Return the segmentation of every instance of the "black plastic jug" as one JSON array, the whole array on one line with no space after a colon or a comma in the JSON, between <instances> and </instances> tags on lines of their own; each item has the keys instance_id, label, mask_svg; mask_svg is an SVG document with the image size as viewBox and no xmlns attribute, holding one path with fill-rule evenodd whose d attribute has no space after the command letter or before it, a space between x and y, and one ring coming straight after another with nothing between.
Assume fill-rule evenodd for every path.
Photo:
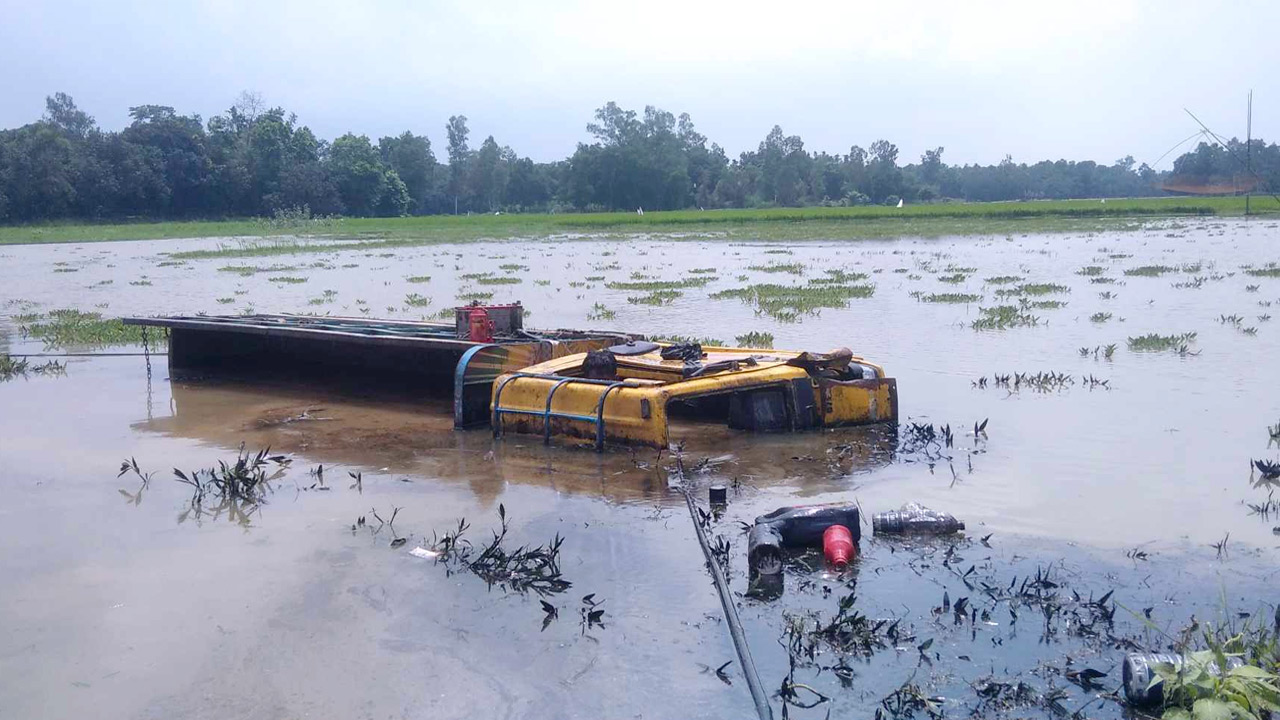
<instances>
[{"instance_id":1,"label":"black plastic jug","mask_svg":"<svg viewBox=\"0 0 1280 720\"><path fill-rule=\"evenodd\" d=\"M964 530L966 525L950 514L931 510L915 503L908 503L899 510L880 513L873 516L873 528L876 534L946 534Z\"/></svg>"}]
</instances>

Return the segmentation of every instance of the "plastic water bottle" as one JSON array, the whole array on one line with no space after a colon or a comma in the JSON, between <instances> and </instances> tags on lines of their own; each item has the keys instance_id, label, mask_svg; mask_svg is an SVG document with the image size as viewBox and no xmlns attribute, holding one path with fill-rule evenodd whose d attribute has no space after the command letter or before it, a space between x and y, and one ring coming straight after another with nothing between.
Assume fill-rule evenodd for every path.
<instances>
[{"instance_id":1,"label":"plastic water bottle","mask_svg":"<svg viewBox=\"0 0 1280 720\"><path fill-rule=\"evenodd\" d=\"M1160 664L1168 664L1179 671L1185 662L1183 654L1145 653L1128 653L1122 664L1122 681L1127 701L1133 705L1146 706L1158 704L1163 701L1162 681L1157 681L1153 686L1152 679L1157 677L1154 667ZM1241 667L1245 662L1238 656L1227 656L1227 664L1229 668ZM1217 662L1209 662L1204 668L1207 673L1216 676L1222 672Z\"/></svg>"},{"instance_id":2,"label":"plastic water bottle","mask_svg":"<svg viewBox=\"0 0 1280 720\"><path fill-rule=\"evenodd\" d=\"M916 503L908 503L899 510L880 513L873 516L873 528L876 534L947 534L965 529L965 524L948 513L934 511Z\"/></svg>"}]
</instances>

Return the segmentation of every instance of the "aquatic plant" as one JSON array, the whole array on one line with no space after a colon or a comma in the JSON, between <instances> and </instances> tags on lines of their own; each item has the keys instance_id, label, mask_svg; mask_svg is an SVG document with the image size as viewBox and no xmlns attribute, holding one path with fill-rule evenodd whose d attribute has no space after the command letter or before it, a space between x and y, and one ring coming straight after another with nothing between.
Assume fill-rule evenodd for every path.
<instances>
[{"instance_id":1,"label":"aquatic plant","mask_svg":"<svg viewBox=\"0 0 1280 720\"><path fill-rule=\"evenodd\" d=\"M431 303L431 298L415 293L410 293L405 298L405 305L412 307L428 307Z\"/></svg>"},{"instance_id":2,"label":"aquatic plant","mask_svg":"<svg viewBox=\"0 0 1280 720\"><path fill-rule=\"evenodd\" d=\"M606 284L607 288L615 290L645 291L649 292L665 290L677 290L690 288L703 287L717 278L707 276L689 277L677 280L614 281Z\"/></svg>"},{"instance_id":3,"label":"aquatic plant","mask_svg":"<svg viewBox=\"0 0 1280 720\"><path fill-rule=\"evenodd\" d=\"M220 304L230 304L235 302L235 297L224 297L222 298L217 298L216 302Z\"/></svg>"},{"instance_id":4,"label":"aquatic plant","mask_svg":"<svg viewBox=\"0 0 1280 720\"><path fill-rule=\"evenodd\" d=\"M627 299L628 303L634 304L651 305L666 305L670 304L677 298L684 294L677 290L657 290L643 296L629 296Z\"/></svg>"},{"instance_id":5,"label":"aquatic plant","mask_svg":"<svg viewBox=\"0 0 1280 720\"><path fill-rule=\"evenodd\" d=\"M688 336L675 334L656 334L647 336L650 341L665 344L687 344L691 343L701 345L705 347L722 347L727 346L725 342L716 338Z\"/></svg>"},{"instance_id":6,"label":"aquatic plant","mask_svg":"<svg viewBox=\"0 0 1280 720\"><path fill-rule=\"evenodd\" d=\"M1250 613L1241 613L1246 619L1238 626L1229 621L1217 624L1196 622L1181 632L1174 648L1183 658L1182 666L1175 667L1167 663L1156 663L1153 669L1160 683L1163 702L1162 720L1213 720L1219 718L1237 718L1241 720L1262 720L1280 712L1280 644L1276 637L1280 630L1280 616L1275 628L1268 628L1266 622L1254 623ZM1204 648L1193 651L1192 647Z\"/></svg>"},{"instance_id":7,"label":"aquatic plant","mask_svg":"<svg viewBox=\"0 0 1280 720\"><path fill-rule=\"evenodd\" d=\"M772 349L774 345L774 337L772 333L757 331L752 330L742 335L735 336L735 342L738 347Z\"/></svg>"},{"instance_id":8,"label":"aquatic plant","mask_svg":"<svg viewBox=\"0 0 1280 720\"><path fill-rule=\"evenodd\" d=\"M550 597L565 591L573 585L564 578L560 568L560 553L564 538L557 533L551 541L537 546L523 544L514 550L506 548L509 524L504 505L499 504L500 530L492 532L492 538L481 547L474 546L465 536L470 527L465 518L459 520L455 528L437 537L434 533L431 547L436 554L435 563L443 565L450 574L465 570L484 580L490 588L497 586L505 590L523 595L530 591L542 597ZM600 614L593 617L598 621Z\"/></svg>"},{"instance_id":9,"label":"aquatic plant","mask_svg":"<svg viewBox=\"0 0 1280 720\"><path fill-rule=\"evenodd\" d=\"M1105 268L1101 266L1092 265L1082 267L1075 272L1078 275L1089 277L1094 277L1103 275L1105 272Z\"/></svg>"},{"instance_id":10,"label":"aquatic plant","mask_svg":"<svg viewBox=\"0 0 1280 720\"><path fill-rule=\"evenodd\" d=\"M494 297L494 293L490 291L461 291L455 296L457 300L462 302L485 301L490 300Z\"/></svg>"},{"instance_id":11,"label":"aquatic plant","mask_svg":"<svg viewBox=\"0 0 1280 720\"><path fill-rule=\"evenodd\" d=\"M1124 270L1125 276L1152 277L1158 277L1164 274L1177 272L1178 268L1162 265L1147 265Z\"/></svg>"},{"instance_id":12,"label":"aquatic plant","mask_svg":"<svg viewBox=\"0 0 1280 720\"><path fill-rule=\"evenodd\" d=\"M982 295L962 293L932 293L927 295L917 295L918 301L930 303L967 304L982 301Z\"/></svg>"},{"instance_id":13,"label":"aquatic plant","mask_svg":"<svg viewBox=\"0 0 1280 720\"><path fill-rule=\"evenodd\" d=\"M1271 262L1260 268L1253 268L1245 270L1245 274L1255 277L1280 278L1280 263Z\"/></svg>"},{"instance_id":14,"label":"aquatic plant","mask_svg":"<svg viewBox=\"0 0 1280 720\"><path fill-rule=\"evenodd\" d=\"M15 357L3 352L0 356L0 381L7 381L17 377L24 377L30 374L53 376L65 375L66 367L65 363L53 360L38 364L33 364L24 357Z\"/></svg>"},{"instance_id":15,"label":"aquatic plant","mask_svg":"<svg viewBox=\"0 0 1280 720\"><path fill-rule=\"evenodd\" d=\"M798 322L802 315L812 315L822 308L845 308L850 299L869 298L875 293L875 286L867 284L843 285L812 285L798 286L767 283L725 290L709 295L713 299L737 299L756 306L757 311L783 322Z\"/></svg>"},{"instance_id":16,"label":"aquatic plant","mask_svg":"<svg viewBox=\"0 0 1280 720\"><path fill-rule=\"evenodd\" d=\"M1104 323L1108 321L1112 318L1112 313L1102 312L1097 312L1090 316L1090 321L1094 323Z\"/></svg>"},{"instance_id":17,"label":"aquatic plant","mask_svg":"<svg viewBox=\"0 0 1280 720\"><path fill-rule=\"evenodd\" d=\"M863 281L869 277L866 273L856 272L851 272L841 269L829 269L825 271L823 276L809 279L808 284L815 285L840 284L840 285Z\"/></svg>"},{"instance_id":18,"label":"aquatic plant","mask_svg":"<svg viewBox=\"0 0 1280 720\"><path fill-rule=\"evenodd\" d=\"M1076 377L1070 374L1048 371L1040 371L1035 373L1026 372L1000 373L993 373L991 381L985 376L971 382L973 388L984 389L988 387L1002 389L1012 392L1020 392L1023 388L1041 392L1060 392L1079 385L1087 389L1110 389L1110 380L1104 380L1091 375ZM1080 355L1097 354L1098 348L1080 348Z\"/></svg>"},{"instance_id":19,"label":"aquatic plant","mask_svg":"<svg viewBox=\"0 0 1280 720\"><path fill-rule=\"evenodd\" d=\"M307 282L307 278L303 277L287 276L274 276L267 279L271 282L289 284L301 284Z\"/></svg>"},{"instance_id":20,"label":"aquatic plant","mask_svg":"<svg viewBox=\"0 0 1280 720\"><path fill-rule=\"evenodd\" d=\"M268 266L231 265L219 267L217 271L224 272L230 272L238 274L242 276L251 276L260 273L275 273L296 271L300 269L297 265L289 265L275 264Z\"/></svg>"},{"instance_id":21,"label":"aquatic plant","mask_svg":"<svg viewBox=\"0 0 1280 720\"><path fill-rule=\"evenodd\" d=\"M502 285L519 284L523 283L523 279L518 277L504 276L496 276L494 277L481 277L476 279L475 282L480 285Z\"/></svg>"},{"instance_id":22,"label":"aquatic plant","mask_svg":"<svg viewBox=\"0 0 1280 720\"><path fill-rule=\"evenodd\" d=\"M308 299L308 305L323 305L332 303L336 299L337 291L330 289L326 289L319 297Z\"/></svg>"},{"instance_id":23,"label":"aquatic plant","mask_svg":"<svg viewBox=\"0 0 1280 720\"><path fill-rule=\"evenodd\" d=\"M1049 283L1024 283L1011 288L1002 288L995 291L996 296L1001 297L1023 295L1038 296L1057 293L1069 292L1071 288L1061 285Z\"/></svg>"},{"instance_id":24,"label":"aquatic plant","mask_svg":"<svg viewBox=\"0 0 1280 720\"><path fill-rule=\"evenodd\" d=\"M611 320L616 318L617 312L596 301L587 315L587 319L591 321L606 320Z\"/></svg>"},{"instance_id":25,"label":"aquatic plant","mask_svg":"<svg viewBox=\"0 0 1280 720\"><path fill-rule=\"evenodd\" d=\"M143 339L143 326L127 326L118 318L105 319L98 312L84 312L73 309L51 310L47 315L47 320L30 324L24 329L28 335L42 340L47 348L55 349L76 346L102 347L116 345L140 344Z\"/></svg>"},{"instance_id":26,"label":"aquatic plant","mask_svg":"<svg viewBox=\"0 0 1280 720\"><path fill-rule=\"evenodd\" d=\"M1195 340L1197 334L1193 332L1173 335L1163 335L1152 333L1127 339L1128 348L1132 351L1173 351L1180 355L1197 354L1189 351L1189 344Z\"/></svg>"},{"instance_id":27,"label":"aquatic plant","mask_svg":"<svg viewBox=\"0 0 1280 720\"><path fill-rule=\"evenodd\" d=\"M1117 281L1113 278L1103 276L1105 277L1090 277L1090 284L1115 284Z\"/></svg>"},{"instance_id":28,"label":"aquatic plant","mask_svg":"<svg viewBox=\"0 0 1280 720\"><path fill-rule=\"evenodd\" d=\"M256 504L263 501L270 481L280 475L293 461L285 455L271 455L269 446L251 455L242 442L235 459L232 463L219 460L217 466L186 472L174 467L173 474L176 480L192 489L191 506L200 507L208 496L221 500L233 500ZM130 465L136 470L136 461L127 460L122 465L121 474L127 472ZM273 465L278 469L271 475L267 475L267 469Z\"/></svg>"},{"instance_id":29,"label":"aquatic plant","mask_svg":"<svg viewBox=\"0 0 1280 720\"><path fill-rule=\"evenodd\" d=\"M797 275L802 275L804 272L804 265L799 263L770 263L765 265L756 265L748 266L747 270L769 273L785 273Z\"/></svg>"},{"instance_id":30,"label":"aquatic plant","mask_svg":"<svg viewBox=\"0 0 1280 720\"><path fill-rule=\"evenodd\" d=\"M1040 309L1047 310L1060 309L1068 304L1067 302L1058 300L1049 300L1029 301L1024 298L1020 302L1020 306L1025 309Z\"/></svg>"},{"instance_id":31,"label":"aquatic plant","mask_svg":"<svg viewBox=\"0 0 1280 720\"><path fill-rule=\"evenodd\" d=\"M406 277L406 281L410 283L418 284L430 282L432 276L424 275L419 275L417 276L412 276Z\"/></svg>"},{"instance_id":32,"label":"aquatic plant","mask_svg":"<svg viewBox=\"0 0 1280 720\"><path fill-rule=\"evenodd\" d=\"M978 308L981 316L970 323L970 327L977 330L1001 330L1016 327L1033 327L1040 324L1040 318L1025 312L1020 307L1008 305L1003 305L987 308Z\"/></svg>"},{"instance_id":33,"label":"aquatic plant","mask_svg":"<svg viewBox=\"0 0 1280 720\"><path fill-rule=\"evenodd\" d=\"M1001 285L1021 282L1023 278L1019 276L1005 275L1000 276L989 277L984 280L985 284Z\"/></svg>"},{"instance_id":34,"label":"aquatic plant","mask_svg":"<svg viewBox=\"0 0 1280 720\"><path fill-rule=\"evenodd\" d=\"M968 276L962 273L955 273L955 274L939 276L937 279L941 282L951 284L959 284L965 282Z\"/></svg>"}]
</instances>

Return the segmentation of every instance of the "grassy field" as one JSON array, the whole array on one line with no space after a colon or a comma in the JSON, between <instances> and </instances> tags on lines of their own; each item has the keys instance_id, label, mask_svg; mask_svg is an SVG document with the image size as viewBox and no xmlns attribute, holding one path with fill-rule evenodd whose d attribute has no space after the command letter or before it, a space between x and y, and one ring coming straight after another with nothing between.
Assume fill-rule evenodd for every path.
<instances>
[{"instance_id":1,"label":"grassy field","mask_svg":"<svg viewBox=\"0 0 1280 720\"><path fill-rule=\"evenodd\" d=\"M1129 220L1173 216L1242 216L1244 198L1177 198L929 204L899 208L876 206L841 208L786 208L738 210L558 214L442 216L336 219L287 226L256 219L210 221L53 224L0 227L0 245L215 237L224 238L256 238L301 236L383 242L389 246L493 238L544 237L557 234L619 232L702 233L717 232L768 239L855 238L911 235L980 234L1089 229L1104 221ZM1280 205L1268 198L1256 198L1252 208L1270 213L1280 212ZM297 251L266 245L260 254Z\"/></svg>"}]
</instances>

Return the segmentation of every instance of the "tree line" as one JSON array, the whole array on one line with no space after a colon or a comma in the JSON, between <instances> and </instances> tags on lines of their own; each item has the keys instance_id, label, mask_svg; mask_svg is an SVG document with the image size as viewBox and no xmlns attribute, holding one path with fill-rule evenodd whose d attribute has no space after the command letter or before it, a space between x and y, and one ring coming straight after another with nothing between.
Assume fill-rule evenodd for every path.
<instances>
[{"instance_id":1,"label":"tree line","mask_svg":"<svg viewBox=\"0 0 1280 720\"><path fill-rule=\"evenodd\" d=\"M807 151L801 138L774 126L756 148L733 158L695 129L692 119L649 106L639 113L608 102L586 127L593 141L581 143L567 160L538 163L489 137L473 148L465 115L452 116L445 127L445 159L438 161L429 138L409 131L377 140L352 133L324 141L281 107L266 107L258 96L245 93L231 109L206 121L159 104L130 107L130 124L119 132L104 131L64 93L50 96L40 121L0 132L0 223L63 219L196 218L266 216L303 207L316 215L385 216L449 213L714 208L915 203L948 199L979 201L1158 195L1167 176L1127 157L1111 165L1061 160L1019 165L1008 156L997 165L946 165L942 146L926 151L917 162L901 163L897 146L883 139L841 154ZM1225 146L1203 143L1174 162L1174 176L1193 176L1200 185L1221 184L1241 174L1239 159L1250 149L1234 139ZM1267 180L1280 181L1280 146L1254 140L1252 163Z\"/></svg>"}]
</instances>

